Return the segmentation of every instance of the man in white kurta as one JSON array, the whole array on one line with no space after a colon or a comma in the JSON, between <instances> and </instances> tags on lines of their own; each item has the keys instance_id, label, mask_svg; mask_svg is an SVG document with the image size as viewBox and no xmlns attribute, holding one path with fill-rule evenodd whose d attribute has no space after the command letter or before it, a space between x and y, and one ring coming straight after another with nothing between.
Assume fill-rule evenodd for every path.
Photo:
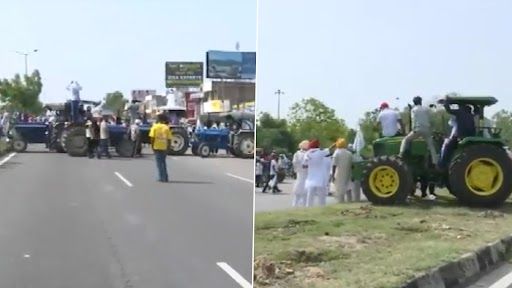
<instances>
[{"instance_id":1,"label":"man in white kurta","mask_svg":"<svg viewBox=\"0 0 512 288\"><path fill-rule=\"evenodd\" d=\"M293 207L304 207L306 204L307 193L305 188L305 184L308 170L303 166L304 161L307 150L309 145L309 141L305 140L299 144L299 150L295 153L293 157L292 164L297 176L295 182L293 190L294 197L293 202Z\"/></svg>"},{"instance_id":2,"label":"man in white kurta","mask_svg":"<svg viewBox=\"0 0 512 288\"><path fill-rule=\"evenodd\" d=\"M314 206L315 198L318 198L319 206L325 206L326 202L327 193L325 187L325 158L329 156L329 150L327 149L324 150L319 148L319 144L320 144L318 140L311 141L309 151L306 153L304 161L304 167L308 169L307 178L306 176L305 186L307 193L306 206L310 207Z\"/></svg>"},{"instance_id":3,"label":"man in white kurta","mask_svg":"<svg viewBox=\"0 0 512 288\"><path fill-rule=\"evenodd\" d=\"M347 190L349 187L351 180L352 158L352 154L347 148L347 144L345 139L339 139L336 143L336 150L333 156L333 169L334 181L336 192L337 197L339 203L344 202L346 197L348 202L352 201L352 195L347 195Z\"/></svg>"}]
</instances>

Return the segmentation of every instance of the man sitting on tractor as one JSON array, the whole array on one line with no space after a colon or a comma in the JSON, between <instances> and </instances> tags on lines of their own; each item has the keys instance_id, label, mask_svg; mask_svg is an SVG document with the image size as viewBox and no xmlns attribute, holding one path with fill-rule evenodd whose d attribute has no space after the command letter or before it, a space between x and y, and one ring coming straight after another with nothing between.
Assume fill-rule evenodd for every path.
<instances>
[{"instance_id":1,"label":"man sitting on tractor","mask_svg":"<svg viewBox=\"0 0 512 288\"><path fill-rule=\"evenodd\" d=\"M444 169L447 165L449 160L452 153L457 147L458 140L467 137L474 136L476 132L474 117L471 110L471 107L467 105L460 105L458 109L452 109L449 104L445 101L439 101L444 103L445 110L450 114L453 115L452 122L452 132L449 138L447 138L443 144L441 151L441 156L440 160L438 164L439 168Z\"/></svg>"},{"instance_id":2,"label":"man sitting on tractor","mask_svg":"<svg viewBox=\"0 0 512 288\"><path fill-rule=\"evenodd\" d=\"M381 128L383 137L392 137L400 135L400 131L404 131L404 126L399 112L389 108L388 103L384 102L380 106L380 112L377 118L378 123ZM400 130L399 129L400 126Z\"/></svg>"},{"instance_id":3,"label":"man sitting on tractor","mask_svg":"<svg viewBox=\"0 0 512 288\"><path fill-rule=\"evenodd\" d=\"M419 95L413 98L413 104L415 105L411 110L411 119L412 121L411 126L411 131L402 141L400 149L400 157L404 157L406 151L409 147L412 140L422 137L426 142L428 146L431 156L433 165L437 164L438 157L437 153L432 136L431 127L431 110L427 107L422 106L422 99Z\"/></svg>"}]
</instances>

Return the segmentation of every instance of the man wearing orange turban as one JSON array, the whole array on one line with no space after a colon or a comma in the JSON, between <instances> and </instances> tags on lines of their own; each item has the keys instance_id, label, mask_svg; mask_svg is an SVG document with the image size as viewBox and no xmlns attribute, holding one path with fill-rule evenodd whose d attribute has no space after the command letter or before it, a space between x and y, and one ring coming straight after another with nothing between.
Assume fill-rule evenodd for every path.
<instances>
[{"instance_id":1,"label":"man wearing orange turban","mask_svg":"<svg viewBox=\"0 0 512 288\"><path fill-rule=\"evenodd\" d=\"M353 200L352 193L347 194L351 179L352 159L352 154L347 148L347 141L343 138L339 138L336 142L336 150L333 156L333 167L332 169L333 181L335 185L336 193L338 198L338 202L345 202L345 196L348 202Z\"/></svg>"}]
</instances>

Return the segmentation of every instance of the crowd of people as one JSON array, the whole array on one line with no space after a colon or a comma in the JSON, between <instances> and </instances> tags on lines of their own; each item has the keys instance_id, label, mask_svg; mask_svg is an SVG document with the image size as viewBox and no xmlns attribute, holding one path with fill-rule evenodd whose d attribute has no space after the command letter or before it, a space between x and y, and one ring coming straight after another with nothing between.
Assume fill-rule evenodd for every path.
<instances>
[{"instance_id":1,"label":"crowd of people","mask_svg":"<svg viewBox=\"0 0 512 288\"><path fill-rule=\"evenodd\" d=\"M297 175L293 188L293 207L310 207L316 205L325 205L327 196L333 192L339 202L361 201L361 191L360 182L352 178L352 163L356 161L362 161L361 156L341 137L332 146L322 149L318 140L305 140L300 143L298 151L293 156L293 169ZM437 143L433 136L433 115L432 106L423 106L423 99L417 95L413 100L413 106L410 106L411 119L409 132L405 133L405 126L399 111L393 109L385 102L381 103L377 120L377 124L380 131L381 137L390 137L403 136L398 157L407 157L412 141L421 137L426 141L430 156L428 160L431 167L443 171L447 166L459 140L466 137L475 136L477 132L477 127L492 127L489 119L483 118L478 108L467 105L461 105L455 110L445 98L438 101L451 116L448 123L451 128L451 133L441 142ZM272 152L269 170L270 175L263 184L263 192L269 189L276 193L280 192L277 179L279 156ZM422 177L416 180L423 198L430 200L436 200L436 183L427 177ZM257 158L256 173L256 182L261 183L264 167ZM489 131L483 130L483 137L490 137ZM415 194L416 188L410 194Z\"/></svg>"},{"instance_id":2,"label":"crowd of people","mask_svg":"<svg viewBox=\"0 0 512 288\"><path fill-rule=\"evenodd\" d=\"M330 147L322 149L318 140L304 140L299 145L299 150L294 154L292 162L297 175L293 190L294 199L292 205L295 207L311 207L317 205L324 206L328 195L334 192L338 202L345 202L360 201L361 191L359 181L352 180L352 162L361 160L359 155L352 148L344 138L340 138Z\"/></svg>"}]
</instances>

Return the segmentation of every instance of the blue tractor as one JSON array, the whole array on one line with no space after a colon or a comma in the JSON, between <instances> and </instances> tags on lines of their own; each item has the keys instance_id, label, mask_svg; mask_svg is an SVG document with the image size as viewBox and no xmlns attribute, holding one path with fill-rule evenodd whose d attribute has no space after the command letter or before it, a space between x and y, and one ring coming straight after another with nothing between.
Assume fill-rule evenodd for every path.
<instances>
[{"instance_id":1,"label":"blue tractor","mask_svg":"<svg viewBox=\"0 0 512 288\"><path fill-rule=\"evenodd\" d=\"M211 151L221 149L226 150L235 157L242 158L254 158L254 127L255 117L254 113L244 112L227 112L225 113L206 114L200 116L201 123L205 123L204 128L196 128L192 141L192 154L207 158L211 153ZM220 123L224 124L224 128L217 127L217 129L211 127L214 122L218 127Z\"/></svg>"},{"instance_id":2,"label":"blue tractor","mask_svg":"<svg viewBox=\"0 0 512 288\"><path fill-rule=\"evenodd\" d=\"M50 151L55 151L61 153L66 153L71 156L78 157L82 157L87 155L87 140L85 136L85 117L73 117L70 101L63 103L45 105L45 109L55 112L55 121L47 123L37 122L22 123L24 122L15 123L7 135L10 139L14 151L20 153L26 151L28 144L45 144ZM133 144L128 138L128 127L121 125L109 125L110 137L111 146L115 147L117 154L123 157L128 157L132 155L133 149ZM76 111L75 115L84 115L84 106L92 106L94 110L99 108L100 102L88 101L81 101L79 111Z\"/></svg>"},{"instance_id":3,"label":"blue tractor","mask_svg":"<svg viewBox=\"0 0 512 288\"><path fill-rule=\"evenodd\" d=\"M230 129L220 127L223 125L227 126L225 117L223 117L218 113L207 113L199 116L200 126L196 128L193 134L191 142L191 149L193 154L204 158L209 157L212 151L225 150L228 152L230 151L229 141Z\"/></svg>"}]
</instances>

